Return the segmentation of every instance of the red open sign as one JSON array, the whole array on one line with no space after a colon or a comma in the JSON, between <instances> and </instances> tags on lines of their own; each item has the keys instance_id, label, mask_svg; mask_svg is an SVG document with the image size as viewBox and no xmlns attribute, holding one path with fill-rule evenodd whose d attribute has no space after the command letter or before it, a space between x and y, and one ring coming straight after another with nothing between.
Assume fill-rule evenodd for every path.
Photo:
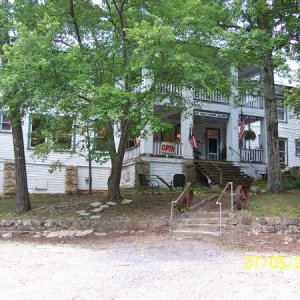
<instances>
[{"instance_id":1,"label":"red open sign","mask_svg":"<svg viewBox=\"0 0 300 300\"><path fill-rule=\"evenodd\" d=\"M173 143L166 142L162 142L160 146L161 153L174 154L176 149L176 145Z\"/></svg>"}]
</instances>

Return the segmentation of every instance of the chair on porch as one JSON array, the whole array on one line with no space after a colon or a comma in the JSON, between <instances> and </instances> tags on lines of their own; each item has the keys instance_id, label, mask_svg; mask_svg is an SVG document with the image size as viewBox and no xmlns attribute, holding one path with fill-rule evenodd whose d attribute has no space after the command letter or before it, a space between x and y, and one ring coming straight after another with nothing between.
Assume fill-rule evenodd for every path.
<instances>
[{"instance_id":1,"label":"chair on porch","mask_svg":"<svg viewBox=\"0 0 300 300\"><path fill-rule=\"evenodd\" d=\"M184 190L185 182L185 175L181 174L175 174L173 177L172 183L171 183L173 188L175 188L175 189L179 187L180 189L181 187L183 191Z\"/></svg>"},{"instance_id":2,"label":"chair on porch","mask_svg":"<svg viewBox=\"0 0 300 300\"><path fill-rule=\"evenodd\" d=\"M144 191L149 190L153 193L155 188L159 188L160 186L158 181L157 180L145 175L146 174L141 174L137 175L139 176L140 187L141 187L143 192L146 192Z\"/></svg>"}]
</instances>

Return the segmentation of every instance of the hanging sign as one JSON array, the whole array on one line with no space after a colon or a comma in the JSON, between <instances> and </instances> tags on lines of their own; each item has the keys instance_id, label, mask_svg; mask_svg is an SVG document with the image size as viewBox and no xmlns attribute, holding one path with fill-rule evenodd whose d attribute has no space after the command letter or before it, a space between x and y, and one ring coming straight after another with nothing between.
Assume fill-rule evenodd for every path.
<instances>
[{"instance_id":1,"label":"hanging sign","mask_svg":"<svg viewBox=\"0 0 300 300\"><path fill-rule=\"evenodd\" d=\"M162 142L160 146L160 152L162 153L171 154L175 154L176 148L176 144L174 143L166 142Z\"/></svg>"}]
</instances>

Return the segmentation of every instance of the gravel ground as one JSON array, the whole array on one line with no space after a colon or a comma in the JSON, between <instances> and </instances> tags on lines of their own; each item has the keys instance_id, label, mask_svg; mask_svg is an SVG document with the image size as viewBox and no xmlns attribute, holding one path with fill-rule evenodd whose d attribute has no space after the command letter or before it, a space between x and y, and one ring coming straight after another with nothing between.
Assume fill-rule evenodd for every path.
<instances>
[{"instance_id":1,"label":"gravel ground","mask_svg":"<svg viewBox=\"0 0 300 300\"><path fill-rule=\"evenodd\" d=\"M0 299L100 299L240 299L300 299L299 282L300 270L296 270L294 265L290 270L272 270L267 266L263 271L261 266L256 270L245 271L244 264L245 255L255 255L236 250L226 250L214 244L205 243L200 241L180 241L172 240L164 236L131 236L109 240L81 241L75 244L64 244L28 243L13 241L0 241L0 264L1 278ZM254 253L261 256L263 262L268 254Z\"/></svg>"}]
</instances>

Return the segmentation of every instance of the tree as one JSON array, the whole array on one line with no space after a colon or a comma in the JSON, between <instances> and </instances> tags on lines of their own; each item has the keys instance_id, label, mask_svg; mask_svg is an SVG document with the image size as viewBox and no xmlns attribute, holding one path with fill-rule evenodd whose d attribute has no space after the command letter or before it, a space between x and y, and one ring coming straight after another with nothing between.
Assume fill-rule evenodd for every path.
<instances>
[{"instance_id":1,"label":"tree","mask_svg":"<svg viewBox=\"0 0 300 300\"><path fill-rule=\"evenodd\" d=\"M18 68L18 64L12 51L16 37L13 12L11 2L7 0L0 0L0 50L1 60L0 83L0 107L6 109L11 119L12 125L13 144L16 176L16 211L19 213L25 212L31 209L30 201L27 184L27 178L22 125L22 119L28 107L26 83L27 84L26 75L24 78L24 73L18 71L18 77L15 72Z\"/></svg>"},{"instance_id":2,"label":"tree","mask_svg":"<svg viewBox=\"0 0 300 300\"><path fill-rule=\"evenodd\" d=\"M154 112L154 106L165 104L168 97L167 109L182 109L187 105L178 88L174 91L162 87L172 86L201 87L207 90L219 89L223 90L230 87L226 78L228 66L225 61L219 58L215 43L222 30L217 25L222 17L222 8L214 1L209 1L203 5L202 1L154 0L149 1L105 0L102 6L94 5L89 0L45 1L36 6L31 6L30 1L18 0L16 9L23 18L22 25L27 38L20 41L18 50L24 51L35 72L35 89L31 97L37 102L45 102L61 114L69 115L78 121L89 124L92 129L105 128L111 165L111 173L108 180L108 196L110 200L119 201L122 197L120 191L120 182L123 159L128 138L131 134L146 134L146 128L151 131L163 127L162 121ZM144 79L149 79L144 87L143 83ZM27 18L28 13L33 17Z\"/></svg>"},{"instance_id":3,"label":"tree","mask_svg":"<svg viewBox=\"0 0 300 300\"><path fill-rule=\"evenodd\" d=\"M287 59L295 57L295 53L299 52L299 1L294 1L276 0L272 1L260 0L234 0L225 2L229 7L234 25L230 26L228 47L238 53L239 61L252 63L260 69L261 93L264 99L265 105L265 114L267 129L268 161L268 176L267 191L276 193L282 190L279 154L278 135L278 123L276 107L276 99L274 87L274 70L283 66Z\"/></svg>"}]
</instances>

